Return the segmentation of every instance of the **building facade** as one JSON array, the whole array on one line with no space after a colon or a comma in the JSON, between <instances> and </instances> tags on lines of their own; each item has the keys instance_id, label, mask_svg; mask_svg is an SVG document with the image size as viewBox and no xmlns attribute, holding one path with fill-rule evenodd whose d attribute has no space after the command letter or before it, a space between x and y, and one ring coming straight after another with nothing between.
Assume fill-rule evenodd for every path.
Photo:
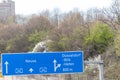
<instances>
[{"instance_id":1,"label":"building facade","mask_svg":"<svg viewBox=\"0 0 120 80\"><path fill-rule=\"evenodd\" d=\"M15 2L11 0L3 0L0 4L0 20L6 20L10 17L14 17L15 15Z\"/></svg>"}]
</instances>

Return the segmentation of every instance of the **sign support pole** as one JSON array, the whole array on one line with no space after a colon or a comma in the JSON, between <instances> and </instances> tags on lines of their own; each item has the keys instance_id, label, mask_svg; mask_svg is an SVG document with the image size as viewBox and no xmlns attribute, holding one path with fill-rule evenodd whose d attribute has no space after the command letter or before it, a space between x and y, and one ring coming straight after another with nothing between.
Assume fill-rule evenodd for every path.
<instances>
[{"instance_id":1,"label":"sign support pole","mask_svg":"<svg viewBox=\"0 0 120 80\"><path fill-rule=\"evenodd\" d=\"M102 62L101 64L100 62L99 67L99 76L100 80L104 80L104 68L102 67L104 67Z\"/></svg>"},{"instance_id":2,"label":"sign support pole","mask_svg":"<svg viewBox=\"0 0 120 80\"><path fill-rule=\"evenodd\" d=\"M99 72L99 80L104 80L104 68L103 61L99 60L101 61L85 61L85 64L98 64Z\"/></svg>"}]
</instances>

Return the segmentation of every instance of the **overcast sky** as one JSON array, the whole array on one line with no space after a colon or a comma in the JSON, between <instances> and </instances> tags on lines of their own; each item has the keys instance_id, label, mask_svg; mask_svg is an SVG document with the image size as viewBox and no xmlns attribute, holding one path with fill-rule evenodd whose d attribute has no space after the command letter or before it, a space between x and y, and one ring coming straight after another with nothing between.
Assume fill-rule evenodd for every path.
<instances>
[{"instance_id":1,"label":"overcast sky","mask_svg":"<svg viewBox=\"0 0 120 80\"><path fill-rule=\"evenodd\" d=\"M106 7L110 6L110 5L112 2L112 0L12 0L15 1L16 10L16 14L22 14L26 15L30 14L39 13L39 12L47 9L51 11L56 8L59 8L61 11L66 12L67 12L75 8L77 8L81 11L85 11L90 8L96 7L99 8Z\"/></svg>"}]
</instances>

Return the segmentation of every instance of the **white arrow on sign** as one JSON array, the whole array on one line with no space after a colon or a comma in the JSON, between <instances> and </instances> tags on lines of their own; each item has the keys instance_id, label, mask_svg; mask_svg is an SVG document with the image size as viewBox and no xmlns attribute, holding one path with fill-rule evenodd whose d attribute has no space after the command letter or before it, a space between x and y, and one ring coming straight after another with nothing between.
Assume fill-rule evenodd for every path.
<instances>
[{"instance_id":1,"label":"white arrow on sign","mask_svg":"<svg viewBox=\"0 0 120 80\"><path fill-rule=\"evenodd\" d=\"M34 70L31 68L28 70L32 73Z\"/></svg>"},{"instance_id":2,"label":"white arrow on sign","mask_svg":"<svg viewBox=\"0 0 120 80\"><path fill-rule=\"evenodd\" d=\"M57 62L55 58L53 62L54 64L54 72L56 72L57 68L61 67L61 64L57 64Z\"/></svg>"},{"instance_id":3,"label":"white arrow on sign","mask_svg":"<svg viewBox=\"0 0 120 80\"><path fill-rule=\"evenodd\" d=\"M9 65L8 61L5 62L6 68L6 74L8 74L8 63Z\"/></svg>"}]
</instances>

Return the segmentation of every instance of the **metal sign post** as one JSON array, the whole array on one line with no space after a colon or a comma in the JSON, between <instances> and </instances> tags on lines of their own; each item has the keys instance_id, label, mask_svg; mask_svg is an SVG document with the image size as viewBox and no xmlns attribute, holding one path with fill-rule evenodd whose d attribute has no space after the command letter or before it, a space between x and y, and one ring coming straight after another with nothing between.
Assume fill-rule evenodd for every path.
<instances>
[{"instance_id":1,"label":"metal sign post","mask_svg":"<svg viewBox=\"0 0 120 80\"><path fill-rule=\"evenodd\" d=\"M99 62L99 76L100 80L104 80L104 69L103 60L100 64Z\"/></svg>"},{"instance_id":2,"label":"metal sign post","mask_svg":"<svg viewBox=\"0 0 120 80\"><path fill-rule=\"evenodd\" d=\"M99 80L104 80L104 68L103 61L85 61L85 64L98 64L99 72Z\"/></svg>"}]
</instances>

